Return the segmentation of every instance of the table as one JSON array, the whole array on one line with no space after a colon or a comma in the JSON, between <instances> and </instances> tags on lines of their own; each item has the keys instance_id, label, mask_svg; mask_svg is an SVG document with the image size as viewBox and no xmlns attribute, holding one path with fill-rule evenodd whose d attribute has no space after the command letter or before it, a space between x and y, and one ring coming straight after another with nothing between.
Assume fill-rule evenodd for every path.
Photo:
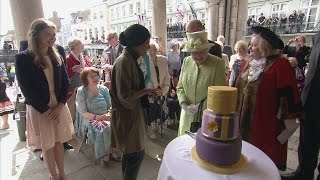
<instances>
[{"instance_id":1,"label":"table","mask_svg":"<svg viewBox=\"0 0 320 180\"><path fill-rule=\"evenodd\" d=\"M242 154L246 157L247 163L245 167L239 172L231 175L218 174L205 169L196 164L191 158L190 155L191 148L195 145L195 140L186 134L175 139L168 144L165 150L161 166L158 175L158 180L225 180L280 180L280 174L276 166L269 157L260 150L254 146L242 140Z\"/></svg>"}]
</instances>

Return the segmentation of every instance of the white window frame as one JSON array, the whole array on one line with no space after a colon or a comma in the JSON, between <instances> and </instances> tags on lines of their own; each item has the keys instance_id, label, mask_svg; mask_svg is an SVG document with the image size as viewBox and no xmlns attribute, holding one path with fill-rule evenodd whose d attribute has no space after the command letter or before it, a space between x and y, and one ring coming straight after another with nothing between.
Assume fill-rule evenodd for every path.
<instances>
[{"instance_id":1,"label":"white window frame","mask_svg":"<svg viewBox=\"0 0 320 180\"><path fill-rule=\"evenodd\" d=\"M308 30L314 30L314 27L315 29L317 25L318 27L319 28L320 28L319 21L320 23L319 19L320 7L319 9L320 2L317 3L319 4L313 5L312 4L314 0L301 0L300 5L300 10L305 14L305 18L304 22L307 23L305 28ZM312 9L316 9L316 13L314 15L310 15ZM314 21L312 21L310 20L311 16L314 17ZM314 24L310 26L309 27L309 23Z\"/></svg>"},{"instance_id":2,"label":"white window frame","mask_svg":"<svg viewBox=\"0 0 320 180\"><path fill-rule=\"evenodd\" d=\"M133 3L129 4L129 15L133 15L134 14L133 9L133 4L131 4Z\"/></svg>"},{"instance_id":3,"label":"white window frame","mask_svg":"<svg viewBox=\"0 0 320 180\"><path fill-rule=\"evenodd\" d=\"M277 17L287 16L287 11L288 13L287 7L288 9L288 4L286 3L274 3L276 4L272 4L271 13L271 17L274 17L275 14L277 14ZM276 7L280 8L276 10L273 9Z\"/></svg>"},{"instance_id":4,"label":"white window frame","mask_svg":"<svg viewBox=\"0 0 320 180\"><path fill-rule=\"evenodd\" d=\"M136 3L136 12L137 14L141 13L141 2L139 1L137 2Z\"/></svg>"}]
</instances>

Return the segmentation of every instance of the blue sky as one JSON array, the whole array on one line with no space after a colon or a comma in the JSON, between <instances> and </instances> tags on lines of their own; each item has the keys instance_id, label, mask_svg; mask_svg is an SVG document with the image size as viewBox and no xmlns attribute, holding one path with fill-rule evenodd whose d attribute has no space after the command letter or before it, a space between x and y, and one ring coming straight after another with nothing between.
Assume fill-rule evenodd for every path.
<instances>
[{"instance_id":1,"label":"blue sky","mask_svg":"<svg viewBox=\"0 0 320 180\"><path fill-rule=\"evenodd\" d=\"M87 8L91 5L90 4L94 3L94 0L42 0L42 1L44 12L45 17L48 18L52 16L52 11L57 11L60 17L64 17L73 12L77 10L82 10ZM10 4L9 0L0 0L1 6L0 14L1 20L1 29L0 34L5 34L8 30L13 29L13 24L11 15L11 11Z\"/></svg>"}]
</instances>

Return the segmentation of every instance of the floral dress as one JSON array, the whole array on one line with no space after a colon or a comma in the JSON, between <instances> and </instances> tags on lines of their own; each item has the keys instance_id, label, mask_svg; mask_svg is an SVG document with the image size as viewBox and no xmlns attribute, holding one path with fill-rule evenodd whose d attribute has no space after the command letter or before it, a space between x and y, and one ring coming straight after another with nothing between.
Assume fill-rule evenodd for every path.
<instances>
[{"instance_id":1,"label":"floral dress","mask_svg":"<svg viewBox=\"0 0 320 180\"><path fill-rule=\"evenodd\" d=\"M102 157L108 153L110 144L111 132L110 125L106 125L105 127L98 126L100 127L94 126L97 124L94 121L83 118L82 113L89 112L98 115L106 114L111 106L111 99L109 94L109 90L106 87L98 85L99 93L96 97L91 97L88 93L88 88L83 86L77 90L76 101L76 107L77 111L75 125L76 132L79 138L82 139L87 130L89 143L94 146L95 158L98 159Z\"/></svg>"}]
</instances>

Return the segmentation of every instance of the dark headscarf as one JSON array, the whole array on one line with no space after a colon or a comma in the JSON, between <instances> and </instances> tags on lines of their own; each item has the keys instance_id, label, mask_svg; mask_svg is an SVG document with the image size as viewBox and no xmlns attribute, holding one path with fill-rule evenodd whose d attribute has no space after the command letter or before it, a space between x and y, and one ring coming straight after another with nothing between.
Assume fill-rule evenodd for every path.
<instances>
[{"instance_id":1,"label":"dark headscarf","mask_svg":"<svg viewBox=\"0 0 320 180\"><path fill-rule=\"evenodd\" d=\"M143 26L139 24L134 24L130 26L126 29L126 30L120 33L119 39L120 43L124 46L132 47L137 46L142 44L149 39L150 39L151 36L148 30Z\"/></svg>"},{"instance_id":2,"label":"dark headscarf","mask_svg":"<svg viewBox=\"0 0 320 180\"><path fill-rule=\"evenodd\" d=\"M132 47L138 46L144 43L148 40L149 40L151 36L148 30L143 26L138 24L134 24L129 27L124 31L120 33L119 40L122 45L125 46L129 53L132 57L134 61L135 67L137 70L139 74L139 78L140 82L139 87L140 90L145 88L144 80L144 76L142 71L139 66L137 61L140 56L135 51ZM146 108L148 105L148 96L146 95L142 97L141 98L141 102L142 106Z\"/></svg>"}]
</instances>

